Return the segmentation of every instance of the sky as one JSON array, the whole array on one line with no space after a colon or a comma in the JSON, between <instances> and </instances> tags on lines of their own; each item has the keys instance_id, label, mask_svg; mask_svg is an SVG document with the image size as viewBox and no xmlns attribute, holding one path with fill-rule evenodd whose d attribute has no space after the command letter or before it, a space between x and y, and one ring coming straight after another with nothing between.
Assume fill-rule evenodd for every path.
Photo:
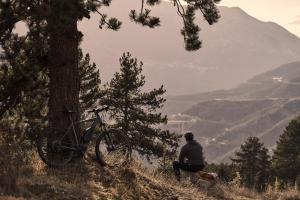
<instances>
[{"instance_id":1,"label":"sky","mask_svg":"<svg viewBox=\"0 0 300 200\"><path fill-rule=\"evenodd\" d=\"M234 7L239 7L245 11L252 16L260 20L265 21L271 21L276 23L282 26L288 30L292 33L300 37L300 0L221 0L221 3L219 5L223 6Z\"/></svg>"},{"instance_id":2,"label":"sky","mask_svg":"<svg viewBox=\"0 0 300 200\"><path fill-rule=\"evenodd\" d=\"M275 22L288 30L299 37L300 37L300 0L222 0L220 5L224 6L235 7L240 7L249 14L254 17L263 21L270 21Z\"/></svg>"}]
</instances>

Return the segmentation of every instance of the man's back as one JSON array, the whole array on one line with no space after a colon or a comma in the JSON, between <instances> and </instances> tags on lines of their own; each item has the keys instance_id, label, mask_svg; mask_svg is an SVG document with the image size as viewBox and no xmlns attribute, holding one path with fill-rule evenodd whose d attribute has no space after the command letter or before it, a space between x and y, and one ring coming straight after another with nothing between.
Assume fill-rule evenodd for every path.
<instances>
[{"instance_id":1,"label":"man's back","mask_svg":"<svg viewBox=\"0 0 300 200\"><path fill-rule=\"evenodd\" d=\"M185 160L185 159L187 160L186 163L192 165L204 165L202 147L199 143L194 140L190 141L188 141L187 144L182 147L179 157L179 162L183 163Z\"/></svg>"},{"instance_id":2,"label":"man's back","mask_svg":"<svg viewBox=\"0 0 300 200\"><path fill-rule=\"evenodd\" d=\"M180 179L180 169L185 171L194 172L200 171L203 170L204 166L204 161L203 157L202 146L197 142L193 139L193 133L191 132L186 132L184 136L186 140L187 144L182 147L181 150L179 157L179 161L174 161L173 164L173 169L176 177L179 182Z\"/></svg>"}]
</instances>

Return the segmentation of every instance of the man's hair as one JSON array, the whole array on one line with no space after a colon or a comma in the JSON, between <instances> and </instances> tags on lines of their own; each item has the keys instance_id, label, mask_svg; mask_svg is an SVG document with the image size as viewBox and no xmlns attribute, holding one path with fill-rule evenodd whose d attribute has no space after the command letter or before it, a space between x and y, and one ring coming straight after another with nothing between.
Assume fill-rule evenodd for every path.
<instances>
[{"instance_id":1,"label":"man's hair","mask_svg":"<svg viewBox=\"0 0 300 200\"><path fill-rule=\"evenodd\" d=\"M192 141L194 137L192 132L188 131L190 132L186 132L184 136L187 141Z\"/></svg>"}]
</instances>

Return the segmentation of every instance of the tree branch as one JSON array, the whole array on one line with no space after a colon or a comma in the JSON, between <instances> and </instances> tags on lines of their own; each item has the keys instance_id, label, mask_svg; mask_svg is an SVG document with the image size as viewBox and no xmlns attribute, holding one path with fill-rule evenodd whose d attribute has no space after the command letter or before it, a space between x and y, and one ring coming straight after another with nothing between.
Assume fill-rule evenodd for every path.
<instances>
[{"instance_id":1,"label":"tree branch","mask_svg":"<svg viewBox=\"0 0 300 200\"><path fill-rule=\"evenodd\" d=\"M144 0L142 0L142 2L140 14L142 15L144 8Z\"/></svg>"},{"instance_id":2,"label":"tree branch","mask_svg":"<svg viewBox=\"0 0 300 200\"><path fill-rule=\"evenodd\" d=\"M110 24L105 20L106 16L98 11L98 10L95 11L101 16L104 23L108 26L110 26ZM102 27L101 26L101 28L102 28Z\"/></svg>"}]
</instances>

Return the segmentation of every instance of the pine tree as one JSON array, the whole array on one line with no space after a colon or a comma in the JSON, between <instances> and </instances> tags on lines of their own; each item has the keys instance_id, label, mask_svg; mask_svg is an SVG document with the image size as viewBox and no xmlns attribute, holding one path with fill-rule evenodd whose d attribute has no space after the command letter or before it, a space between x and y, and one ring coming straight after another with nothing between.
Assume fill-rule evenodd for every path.
<instances>
[{"instance_id":1,"label":"pine tree","mask_svg":"<svg viewBox=\"0 0 300 200\"><path fill-rule=\"evenodd\" d=\"M216 173L218 174L218 179L225 182L229 182L233 180L236 173L234 166L232 164L224 163L217 164L213 163L208 164L207 162L205 165L205 171Z\"/></svg>"},{"instance_id":2,"label":"pine tree","mask_svg":"<svg viewBox=\"0 0 300 200\"><path fill-rule=\"evenodd\" d=\"M17 137L23 140L26 139L33 141L37 134L40 134L43 128L45 128L48 122L47 116L48 112L47 105L49 97L49 79L47 75L47 69L40 63L36 63L32 68L30 60L32 59L26 60L20 52L19 55L13 59L4 59L5 61L0 66L0 74L7 74L1 77L0 82L3 87L0 87L0 110L3 111L0 117L1 121L5 120L14 130L18 129L20 134L26 137L21 138ZM91 63L89 54L84 55L80 49L79 59L80 83L80 97L81 109L80 109L82 116L87 110L96 106L100 93L100 74L95 63ZM0 57L4 58L14 55L14 51L24 52L18 48L12 49L16 44L12 41L4 47L4 50ZM31 41L27 39L28 45L22 46L24 47L29 48ZM25 70L32 71L32 74L27 73ZM12 100L13 104L8 101L5 99ZM23 84L27 86L25 87L18 86ZM11 118L11 121L6 121ZM25 65L26 61L29 63ZM8 110L8 113L4 113Z\"/></svg>"},{"instance_id":3,"label":"pine tree","mask_svg":"<svg viewBox=\"0 0 300 200\"><path fill-rule=\"evenodd\" d=\"M280 179L286 183L293 184L295 183L297 176L300 176L300 121L299 117L296 119L291 121L282 134L277 142L277 145L273 155L272 162L275 173Z\"/></svg>"},{"instance_id":4,"label":"pine tree","mask_svg":"<svg viewBox=\"0 0 300 200\"><path fill-rule=\"evenodd\" d=\"M241 145L240 150L235 153L235 158L231 158L234 165L236 165L239 172L242 178L242 184L249 188L254 189L260 190L261 188L265 189L265 180L268 176L268 171L270 167L270 159L268 155L268 151L259 140L257 137L249 137L245 142L245 143Z\"/></svg>"},{"instance_id":5,"label":"pine tree","mask_svg":"<svg viewBox=\"0 0 300 200\"><path fill-rule=\"evenodd\" d=\"M12 109L19 105L22 99L21 96L33 94L33 97L39 98L44 95L42 91L46 85L45 82L48 82L46 65L47 55L47 50L45 47L47 43L47 35L44 33L40 33L39 29L44 29L44 24L35 23L29 26L32 30L26 37L24 36L19 37L17 34L11 34L8 39L4 41L0 40L0 45L2 49L0 56L1 61L0 66L0 119L7 110ZM39 37L35 36L39 34ZM37 92L34 95L33 92ZM5 35L2 35L3 38Z\"/></svg>"},{"instance_id":6,"label":"pine tree","mask_svg":"<svg viewBox=\"0 0 300 200\"><path fill-rule=\"evenodd\" d=\"M81 116L84 117L86 113L85 114L86 111L95 107L98 105L98 100L101 96L100 84L101 84L99 68L98 70L97 67L95 63L91 63L89 54L86 54L84 58L81 49L80 51L79 57L80 61L79 63L80 83L80 108Z\"/></svg>"},{"instance_id":7,"label":"pine tree","mask_svg":"<svg viewBox=\"0 0 300 200\"><path fill-rule=\"evenodd\" d=\"M78 113L74 115L76 120L80 119L79 104L79 72L78 59L79 55L78 48L83 35L77 28L77 23L84 18L90 18L91 13L98 13L100 16L100 29L104 26L110 29L118 30L122 23L115 18L108 18L106 14L100 12L101 7L110 6L111 0L10 0L0 1L0 46L3 46L15 38L18 42L17 46L23 46L30 35L38 40L43 34L46 42L36 43L34 49L46 49L46 54L43 60L44 66L48 67L49 87L48 120L51 127L62 130L69 126L68 117L61 112L67 106ZM183 7L180 0L172 0L182 20L184 25L182 33L185 41L187 50L195 50L201 48L201 42L198 37L200 28L194 23L194 12L197 10L202 13L206 21L210 24L217 22L219 15L215 4L221 0L208 0L204 1L200 0L184 0L188 5L188 10ZM145 8L145 4L152 6L159 4L160 0L143 0L140 11L131 10L130 17L134 22L153 28L159 26L160 22L159 18L150 15L151 10ZM28 35L24 37L20 37L12 32L15 25L20 21L24 22L29 28ZM19 88L13 96L13 99L9 98L5 99L5 107L14 106L18 102L19 92ZM34 52L31 56L26 55L27 59L36 59L41 52ZM19 86L24 88L26 84ZM77 129L81 129L78 125ZM18 56L15 53L14 57Z\"/></svg>"},{"instance_id":8,"label":"pine tree","mask_svg":"<svg viewBox=\"0 0 300 200\"><path fill-rule=\"evenodd\" d=\"M259 160L258 163L257 182L257 190L261 192L266 190L269 182L270 182L271 172L270 173L271 165L271 158L269 154L268 153L268 149L267 149L264 147L263 146L260 152L259 151L258 160Z\"/></svg>"},{"instance_id":9,"label":"pine tree","mask_svg":"<svg viewBox=\"0 0 300 200\"><path fill-rule=\"evenodd\" d=\"M47 89L49 80L47 74L46 61L47 55L47 51L45 47L47 43L47 36L45 33L41 33L40 29L44 29L44 25L40 23L34 23L29 25L32 31L26 36L19 37L17 34L11 34L9 39L4 42L1 39L2 49L0 56L1 60L0 67L0 120L8 120L13 129L19 129L14 133L20 133L20 136L25 135L27 136L28 130L39 125L45 124L47 113L47 101L44 100L50 96ZM16 137L20 139L25 139L21 137ZM6 35L2 35L3 38Z\"/></svg>"},{"instance_id":10,"label":"pine tree","mask_svg":"<svg viewBox=\"0 0 300 200\"><path fill-rule=\"evenodd\" d=\"M116 127L121 130L129 137L131 142L128 151L130 157L133 150L149 158L150 155L162 156L164 152L171 152L178 147L178 136L168 131L163 131L158 128L159 124L167 122L167 117L156 111L162 107L165 100L162 96L165 92L163 86L160 87L149 92L143 92L142 89L145 83L145 76L141 74L142 72L142 62L138 63L137 58L132 58L129 53L124 53L120 60L121 67L120 72L115 73L113 79L106 85L104 95L101 99L101 104L104 105L109 106L110 110L111 118L116 121Z\"/></svg>"}]
</instances>

